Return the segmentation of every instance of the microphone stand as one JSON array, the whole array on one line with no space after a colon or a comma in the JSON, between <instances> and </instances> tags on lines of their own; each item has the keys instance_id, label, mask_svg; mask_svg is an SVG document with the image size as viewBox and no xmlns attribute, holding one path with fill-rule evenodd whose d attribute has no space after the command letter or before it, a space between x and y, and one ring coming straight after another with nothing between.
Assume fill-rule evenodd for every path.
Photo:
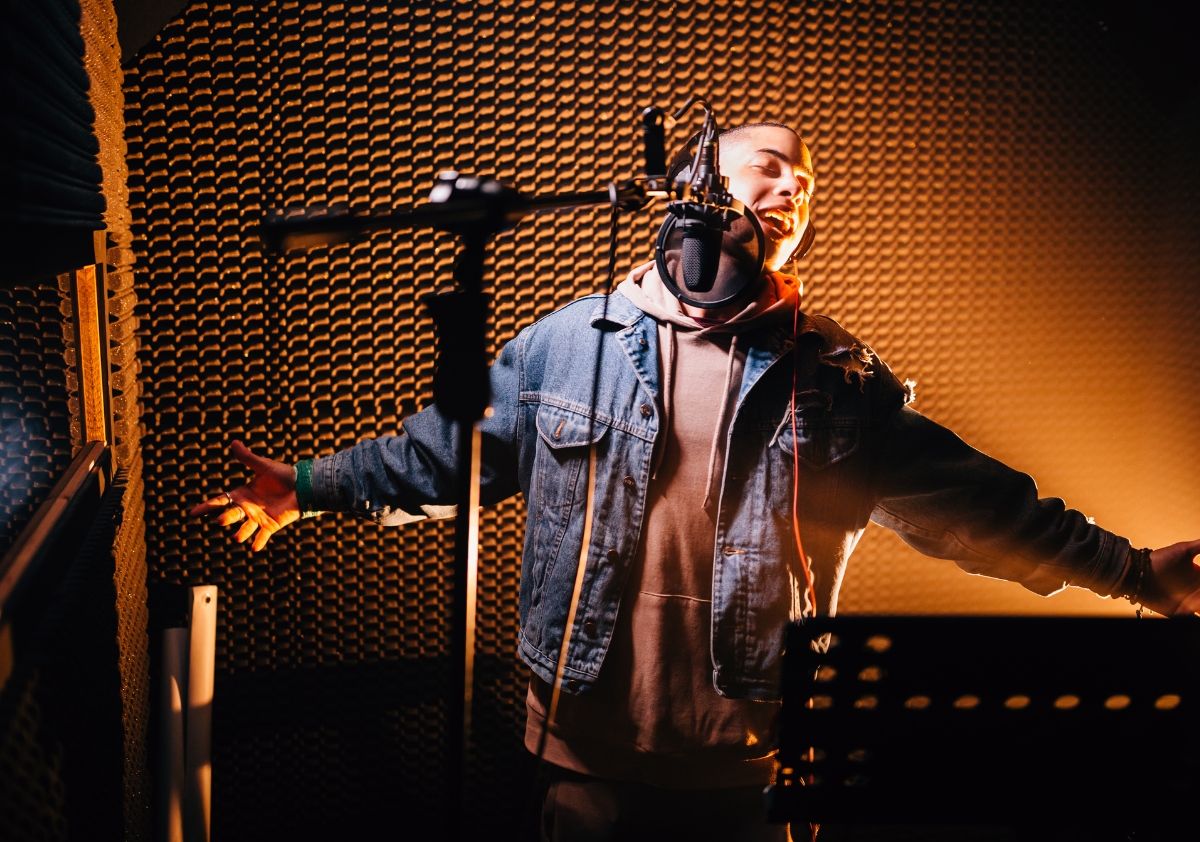
<instances>
[{"instance_id":1,"label":"microphone stand","mask_svg":"<svg viewBox=\"0 0 1200 842\"><path fill-rule=\"evenodd\" d=\"M449 625L451 630L445 773L448 825L457 824L458 837L466 840L466 763L469 739L474 653L474 604L475 582L469 581L469 564L476 548L471 536L474 507L468 504L477 496L479 460L473 449L482 442L475 434L476 424L485 417L491 399L485 337L489 301L481 290L487 247L492 236L515 227L528 213L611 204L631 211L645 207L659 188L655 180L632 180L597 191L525 196L498 181L473 178L449 170L439 174L428 204L407 212L379 215L308 212L290 217L272 216L261 225L260 238L272 252L347 242L363 232L431 228L457 234L462 245L454 271L455 290L424 296L422 301L431 311L437 335L437 358L433 386L435 406L456 425L455 550Z\"/></svg>"}]
</instances>

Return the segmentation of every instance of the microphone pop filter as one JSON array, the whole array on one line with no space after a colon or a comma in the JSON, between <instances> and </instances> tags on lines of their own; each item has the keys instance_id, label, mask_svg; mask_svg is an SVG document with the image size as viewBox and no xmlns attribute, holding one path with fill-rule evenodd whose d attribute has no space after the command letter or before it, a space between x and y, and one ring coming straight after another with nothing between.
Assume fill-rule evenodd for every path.
<instances>
[{"instance_id":1,"label":"microphone pop filter","mask_svg":"<svg viewBox=\"0 0 1200 842\"><path fill-rule=\"evenodd\" d=\"M675 202L660 230L656 245L656 262L659 274L671 293L685 303L704 309L711 309L733 303L753 286L761 275L765 258L765 239L757 220L752 215L694 202Z\"/></svg>"}]
</instances>

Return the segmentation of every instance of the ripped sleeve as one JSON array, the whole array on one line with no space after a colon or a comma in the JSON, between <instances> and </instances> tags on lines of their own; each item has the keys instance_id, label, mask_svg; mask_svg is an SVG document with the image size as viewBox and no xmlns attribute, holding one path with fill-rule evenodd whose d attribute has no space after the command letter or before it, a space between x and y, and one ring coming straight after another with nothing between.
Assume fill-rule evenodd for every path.
<instances>
[{"instance_id":1,"label":"ripped sleeve","mask_svg":"<svg viewBox=\"0 0 1200 842\"><path fill-rule=\"evenodd\" d=\"M895 531L906 543L926 555L953 560L966 572L1014 581L1039 594L1049 595L1068 585L1086 587L1106 596L1115 588L1124 569L1130 542L1097 526L1056 498L1039 498L1034 480L967 445L958 436L906 406L897 411L884 427L875 456L873 521Z\"/></svg>"}]
</instances>

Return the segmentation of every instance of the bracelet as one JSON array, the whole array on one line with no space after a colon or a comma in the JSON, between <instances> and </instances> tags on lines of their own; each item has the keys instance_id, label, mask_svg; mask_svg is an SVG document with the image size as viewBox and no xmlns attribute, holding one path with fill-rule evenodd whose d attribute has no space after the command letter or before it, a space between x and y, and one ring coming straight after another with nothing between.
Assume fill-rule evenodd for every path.
<instances>
[{"instance_id":1,"label":"bracelet","mask_svg":"<svg viewBox=\"0 0 1200 842\"><path fill-rule=\"evenodd\" d=\"M1131 548L1129 556L1129 568L1120 587L1120 595L1129 600L1132 605L1140 605L1142 601L1142 590L1151 567L1150 558L1152 550L1148 548L1138 549ZM1137 616L1142 616L1140 608Z\"/></svg>"},{"instance_id":2,"label":"bracelet","mask_svg":"<svg viewBox=\"0 0 1200 842\"><path fill-rule=\"evenodd\" d=\"M313 498L313 484L312 480L314 463L314 459L307 459L295 464L295 488L301 512L301 518L315 517L323 512L316 510Z\"/></svg>"}]
</instances>

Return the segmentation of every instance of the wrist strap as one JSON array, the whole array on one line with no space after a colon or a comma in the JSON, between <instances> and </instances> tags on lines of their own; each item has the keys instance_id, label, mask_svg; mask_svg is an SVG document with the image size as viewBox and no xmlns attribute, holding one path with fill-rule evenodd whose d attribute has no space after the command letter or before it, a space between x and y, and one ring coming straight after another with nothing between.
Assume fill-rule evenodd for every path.
<instances>
[{"instance_id":1,"label":"wrist strap","mask_svg":"<svg viewBox=\"0 0 1200 842\"><path fill-rule=\"evenodd\" d=\"M1152 550L1148 548L1137 549L1131 548L1129 558L1129 567L1119 589L1119 595L1129 600L1131 604L1138 606L1137 616L1141 618L1143 589L1147 583L1151 567L1150 558Z\"/></svg>"},{"instance_id":2,"label":"wrist strap","mask_svg":"<svg viewBox=\"0 0 1200 842\"><path fill-rule=\"evenodd\" d=\"M312 479L314 463L314 459L307 459L295 464L296 480L296 492L302 518L313 517L323 513L315 508L315 504Z\"/></svg>"}]
</instances>

